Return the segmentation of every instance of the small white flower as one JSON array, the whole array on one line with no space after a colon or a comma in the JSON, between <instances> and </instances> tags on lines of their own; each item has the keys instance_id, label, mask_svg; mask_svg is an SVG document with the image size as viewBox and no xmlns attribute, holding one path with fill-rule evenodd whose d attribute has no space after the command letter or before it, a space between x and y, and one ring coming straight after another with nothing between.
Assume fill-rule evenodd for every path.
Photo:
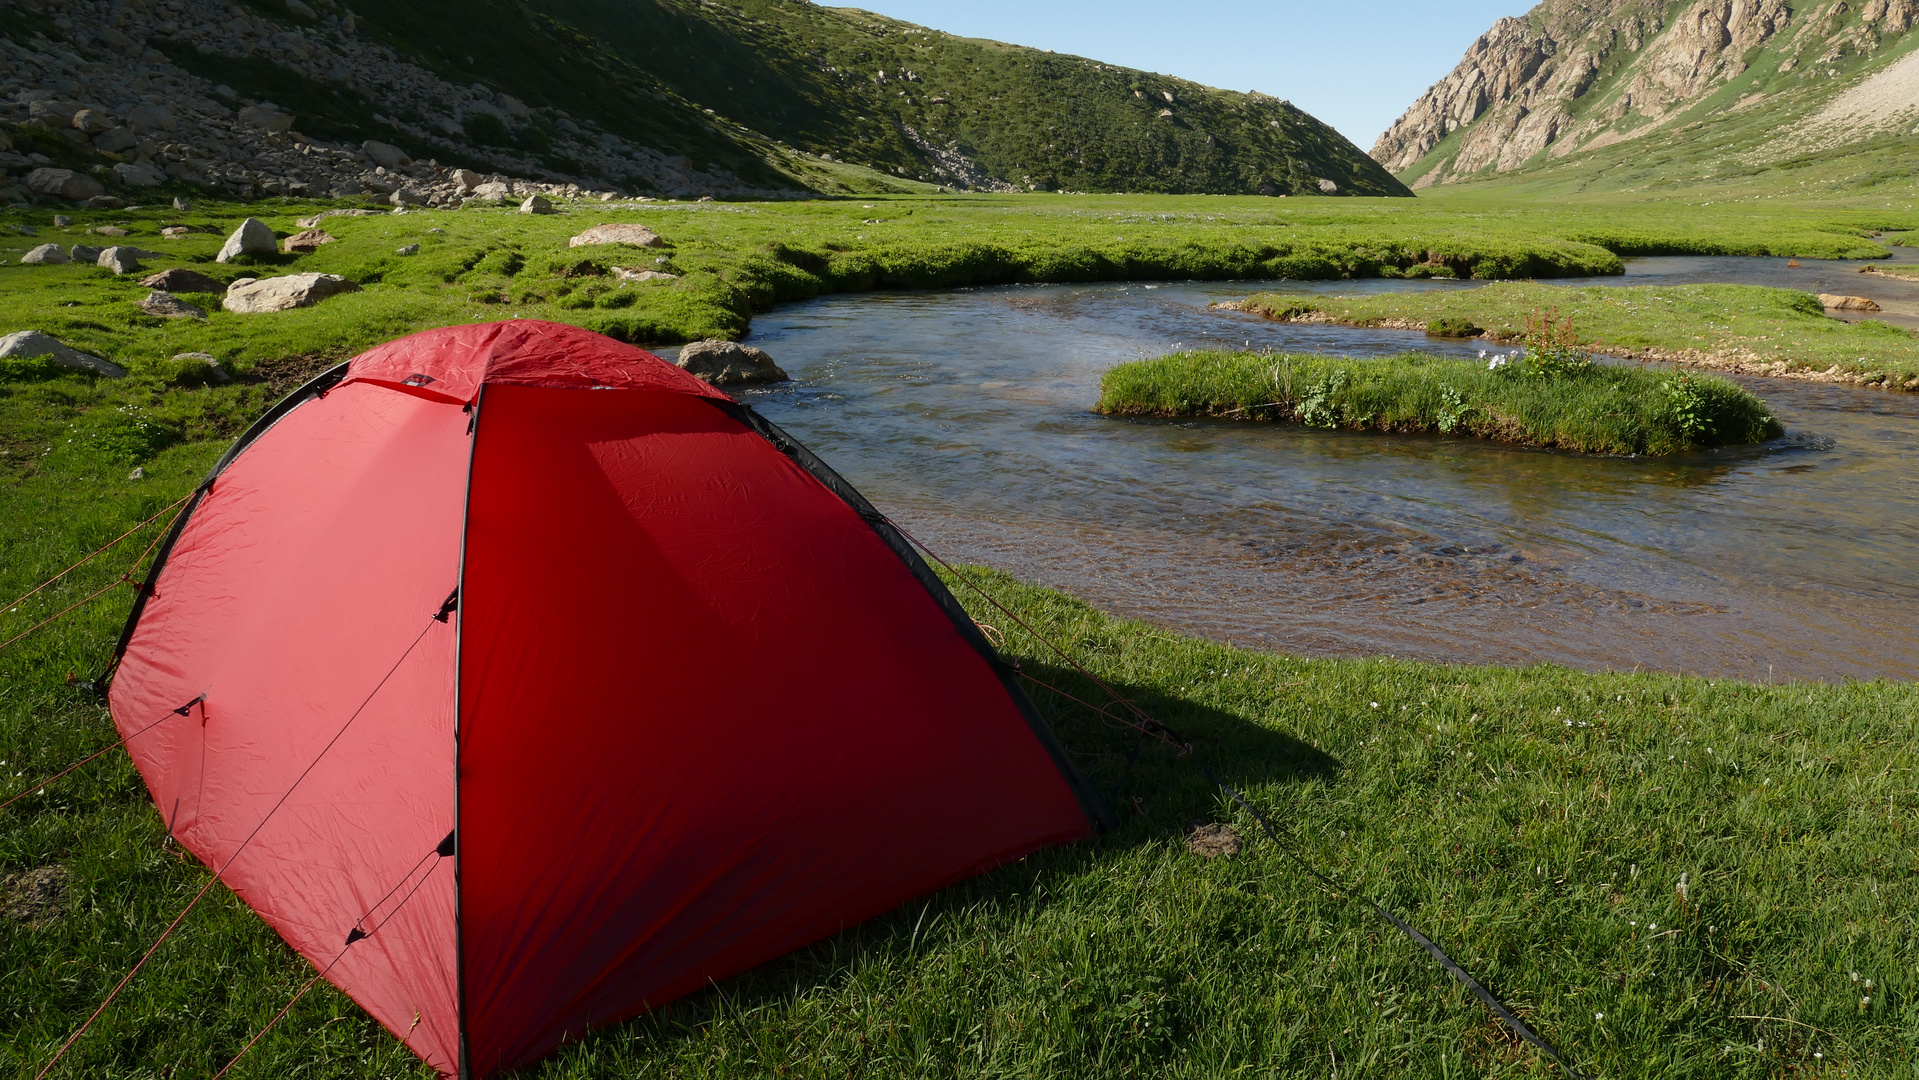
<instances>
[{"instance_id":1,"label":"small white flower","mask_svg":"<svg viewBox=\"0 0 1919 1080\"><path fill-rule=\"evenodd\" d=\"M1378 702L1375 701L1370 703L1370 707L1376 709L1380 707Z\"/></svg>"},{"instance_id":2,"label":"small white flower","mask_svg":"<svg viewBox=\"0 0 1919 1080\"><path fill-rule=\"evenodd\" d=\"M1606 1015L1602 1012L1597 1012L1593 1015L1595 1016L1595 1020L1603 1021Z\"/></svg>"}]
</instances>

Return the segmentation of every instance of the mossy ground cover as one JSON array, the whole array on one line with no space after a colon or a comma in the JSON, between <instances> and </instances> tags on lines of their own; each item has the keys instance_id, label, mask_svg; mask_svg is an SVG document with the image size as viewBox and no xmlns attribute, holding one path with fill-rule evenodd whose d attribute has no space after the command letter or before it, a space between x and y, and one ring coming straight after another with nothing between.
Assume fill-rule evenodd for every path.
<instances>
[{"instance_id":1,"label":"mossy ground cover","mask_svg":"<svg viewBox=\"0 0 1919 1080\"><path fill-rule=\"evenodd\" d=\"M1517 340L1534 314L1551 310L1572 321L1578 333L1598 350L1620 355L1710 363L1776 372L1837 370L1863 382L1919 389L1919 335L1877 320L1850 323L1828 317L1816 297L1792 290L1723 284L1631 287L1576 287L1527 282L1502 282L1475 289L1330 297L1293 294L1264 294L1241 301L1240 308L1276 318L1322 319L1357 325L1423 325L1439 319L1465 320L1481 328L1498 341Z\"/></svg>"},{"instance_id":2,"label":"mossy ground cover","mask_svg":"<svg viewBox=\"0 0 1919 1080\"><path fill-rule=\"evenodd\" d=\"M1284 827L1301 852L1351 890L1399 910L1482 976L1592 1077L1906 1076L1919 1043L1914 944L1915 690L1883 683L1760 686L1660 675L1442 666L1395 660L1310 660L1231 649L1110 618L1069 598L981 570L967 573L1168 726ZM1122 813L1118 830L1097 840L1046 852L942 892L568 1049L529 1074L544 1077L877 1076L1229 1076L1557 1076L1419 951L1357 901L1320 890L1185 760L1097 719L1037 685L1034 695L1066 746ZM0 930L0 1059L10 1074L32 1075L203 883L207 872L170 843L125 755L116 753L0 814L0 878L58 866L67 876L57 902ZM288 1000L310 972L242 904L216 888L54 1075L208 1076ZM59 441L0 487L0 589L9 599L187 492L223 447L213 439L179 442L144 459L144 479L124 479L137 456L123 449ZM0 654L0 753L7 792L112 740L104 709L68 679L100 670L127 606L124 589ZM344 997L322 985L255 1049L233 1076L423 1077L430 1075ZM0 620L10 633L111 580L146 540L145 534ZM1031 676L1093 701L1096 690L1015 629L1007 648ZM1194 821L1229 822L1246 838L1242 854L1206 862L1186 850L1182 836ZM981 620L1007 620L956 585ZM92 391L67 376L75 400Z\"/></svg>"},{"instance_id":3,"label":"mossy ground cover","mask_svg":"<svg viewBox=\"0 0 1919 1080\"><path fill-rule=\"evenodd\" d=\"M1555 378L1532 373L1523 359L1497 365L1417 354L1368 359L1244 352L1193 351L1117 365L1104 375L1098 411L1109 415L1161 417L1206 416L1243 420L1288 422L1329 429L1454 435L1542 448L1592 453L1663 455L1716 446L1757 443L1784 433L1761 399L1727 380L1713 376L1595 364Z\"/></svg>"},{"instance_id":4,"label":"mossy ground cover","mask_svg":"<svg viewBox=\"0 0 1919 1080\"><path fill-rule=\"evenodd\" d=\"M269 200L245 204L206 202L185 214L162 208L75 213L76 226L55 228L52 209L0 214L0 315L0 332L34 327L133 368L184 351L205 351L236 367L297 354L345 355L409 331L456 323L531 316L575 323L631 341L659 343L744 335L755 310L828 292L886 288L939 288L1010 283L1144 279L1314 279L1401 276L1501 278L1610 274L1622 268L1607 242L1638 250L1873 257L1886 252L1866 234L1897 225L1919 225L1919 217L1804 209L1676 216L1617 208L1492 208L1400 199L1028 195L1024 196L903 196L779 203L571 204L562 215L527 216L502 208L327 219L321 226L339 239L310 255L280 257L263 266L218 266L209 262L225 234L247 216L259 216L284 235L298 230L297 219L340 204ZM313 308L266 315L229 315L215 295L189 297L210 312L207 320L163 320L136 309L144 289L95 266L20 266L19 255L49 240L63 245L125 243L165 253L149 266L187 265L225 281L241 275L313 271L345 274L364 288ZM566 237L601 221L638 221L655 229L671 245L663 250L605 247L568 249ZM622 285L608 270L614 265L677 272L679 280ZM162 238L159 229L179 223L198 230L183 239ZM89 231L110 224L129 233L112 239ZM401 257L395 249L414 242L420 254Z\"/></svg>"}]
</instances>

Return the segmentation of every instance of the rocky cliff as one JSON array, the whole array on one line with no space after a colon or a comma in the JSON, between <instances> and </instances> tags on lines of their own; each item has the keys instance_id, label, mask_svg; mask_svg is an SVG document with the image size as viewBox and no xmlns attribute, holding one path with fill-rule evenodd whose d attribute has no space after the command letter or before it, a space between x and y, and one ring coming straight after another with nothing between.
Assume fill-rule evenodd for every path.
<instances>
[{"instance_id":1,"label":"rocky cliff","mask_svg":"<svg viewBox=\"0 0 1919 1080\"><path fill-rule=\"evenodd\" d=\"M1698 0L1678 5L1653 0L1546 0L1522 18L1503 18L1471 46L1457 68L1425 93L1376 143L1371 156L1417 187L1549 166L1568 157L1751 110L1778 114L1781 151L1801 147L1827 104L1846 92L1857 91L1851 114L1871 113L1878 119L1852 134L1868 137L1919 113L1919 104L1898 74L1886 78L1914 45L1909 33L1919 19L1919 0Z\"/></svg>"}]
</instances>

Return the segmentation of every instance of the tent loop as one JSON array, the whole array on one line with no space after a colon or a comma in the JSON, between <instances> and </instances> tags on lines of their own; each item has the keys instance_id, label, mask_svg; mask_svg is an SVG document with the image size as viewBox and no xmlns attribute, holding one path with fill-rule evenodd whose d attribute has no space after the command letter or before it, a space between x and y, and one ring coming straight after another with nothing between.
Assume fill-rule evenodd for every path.
<instances>
[{"instance_id":1,"label":"tent loop","mask_svg":"<svg viewBox=\"0 0 1919 1080\"><path fill-rule=\"evenodd\" d=\"M187 715L196 703L203 705L204 694L164 714L158 719L98 750L59 772L30 784L0 804L1 811L36 791L44 790L45 786L63 778L111 751L123 745L158 726L170 717Z\"/></svg>"}]
</instances>

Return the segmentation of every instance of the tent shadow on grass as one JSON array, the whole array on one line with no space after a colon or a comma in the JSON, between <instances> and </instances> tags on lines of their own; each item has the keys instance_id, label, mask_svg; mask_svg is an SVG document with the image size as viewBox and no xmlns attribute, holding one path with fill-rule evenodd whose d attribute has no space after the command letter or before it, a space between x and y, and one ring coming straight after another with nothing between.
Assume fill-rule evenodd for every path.
<instances>
[{"instance_id":1,"label":"tent shadow on grass","mask_svg":"<svg viewBox=\"0 0 1919 1080\"><path fill-rule=\"evenodd\" d=\"M1108 801L1118 825L1089 841L1048 849L948 888L594 1035L547 1063L558 1067L574 1055L595 1056L595 1042L658 1048L699 1036L710 1023L742 1019L765 1007L851 979L878 956L906 957L929 927L984 904L1012 902L1045 905L1056 892L1053 883L1069 881L1129 850L1153 844L1179 844L1192 824L1226 818L1222 794L1198 767L1201 760L1227 783L1245 792L1282 784L1335 780L1343 763L1312 745L1239 715L1136 684L1108 683L1120 694L1194 745L1194 755L1183 758L1166 744L1101 717L1065 697L1027 682L1026 688L1063 747ZM1035 678L1089 702L1107 702L1106 695L1077 672L1027 661L1021 666Z\"/></svg>"}]
</instances>

